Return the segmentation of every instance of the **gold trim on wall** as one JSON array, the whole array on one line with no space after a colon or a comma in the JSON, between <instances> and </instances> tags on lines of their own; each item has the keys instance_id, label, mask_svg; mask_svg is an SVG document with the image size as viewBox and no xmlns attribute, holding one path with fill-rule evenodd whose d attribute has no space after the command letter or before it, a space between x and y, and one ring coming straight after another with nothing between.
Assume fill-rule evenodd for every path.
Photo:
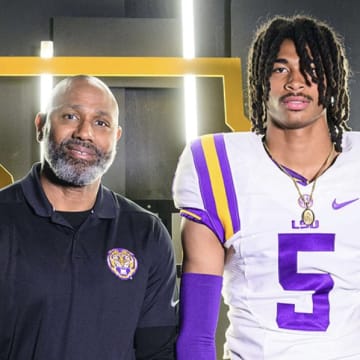
<instances>
[{"instance_id":1,"label":"gold trim on wall","mask_svg":"<svg viewBox=\"0 0 360 360\"><path fill-rule=\"evenodd\" d=\"M0 164L0 189L8 185L12 184L14 180L12 175L7 170L7 169Z\"/></svg>"},{"instance_id":2,"label":"gold trim on wall","mask_svg":"<svg viewBox=\"0 0 360 360\"><path fill-rule=\"evenodd\" d=\"M222 78L223 84L224 108L225 122L232 131L249 131L250 123L244 113L244 107L242 86L241 63L240 58L201 58L187 59L175 57L55 57L48 59L37 57L16 57L6 56L0 58L0 76L37 76L46 73L56 76L68 76L82 74L104 77L181 77L187 74L191 74L200 77L217 77Z\"/></svg>"}]
</instances>

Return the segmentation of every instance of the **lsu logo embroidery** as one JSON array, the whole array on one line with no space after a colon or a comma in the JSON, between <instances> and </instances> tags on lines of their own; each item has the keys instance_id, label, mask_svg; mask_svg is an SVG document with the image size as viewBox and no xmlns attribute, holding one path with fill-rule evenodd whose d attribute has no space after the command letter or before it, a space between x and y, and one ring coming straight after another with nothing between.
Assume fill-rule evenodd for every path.
<instances>
[{"instance_id":1,"label":"lsu logo embroidery","mask_svg":"<svg viewBox=\"0 0 360 360\"><path fill-rule=\"evenodd\" d=\"M107 258L107 263L111 271L118 277L122 280L127 280L132 279L137 270L138 264L137 260L133 253L126 249L120 248L115 248L108 251Z\"/></svg>"}]
</instances>

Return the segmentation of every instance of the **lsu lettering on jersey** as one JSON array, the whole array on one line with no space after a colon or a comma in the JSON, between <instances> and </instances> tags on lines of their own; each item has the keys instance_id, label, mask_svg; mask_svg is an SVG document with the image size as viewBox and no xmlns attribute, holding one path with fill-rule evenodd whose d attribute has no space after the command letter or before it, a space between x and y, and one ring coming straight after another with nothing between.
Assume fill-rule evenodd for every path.
<instances>
[{"instance_id":1,"label":"lsu lettering on jersey","mask_svg":"<svg viewBox=\"0 0 360 360\"><path fill-rule=\"evenodd\" d=\"M308 226L301 221L302 208L298 202L299 196L292 181L267 155L260 137L252 133L229 133L203 136L187 146L180 158L173 185L174 200L182 215L207 226L214 232L225 247L231 250L225 264L223 294L225 302L229 307L230 326L226 333L225 358L252 360L321 360L360 359L360 133L350 132L343 135L343 151L329 169L318 178L313 196L314 223ZM312 183L300 185L302 194L310 194Z\"/></svg>"}]
</instances>

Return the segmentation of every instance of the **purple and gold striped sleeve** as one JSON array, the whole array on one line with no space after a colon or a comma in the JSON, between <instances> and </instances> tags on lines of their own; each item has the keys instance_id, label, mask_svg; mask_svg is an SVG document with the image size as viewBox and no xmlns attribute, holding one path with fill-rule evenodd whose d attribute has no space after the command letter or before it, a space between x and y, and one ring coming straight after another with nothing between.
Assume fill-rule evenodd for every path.
<instances>
[{"instance_id":1,"label":"purple and gold striped sleeve","mask_svg":"<svg viewBox=\"0 0 360 360\"><path fill-rule=\"evenodd\" d=\"M216 134L214 135L206 135L194 141L184 152L180 161L174 183L174 196L175 202L180 209L181 215L194 221L202 223L210 228L217 236L222 243L228 239L236 232L240 229L240 220L238 210L235 188L226 149L224 134ZM188 161L190 157L193 161Z\"/></svg>"}]
</instances>

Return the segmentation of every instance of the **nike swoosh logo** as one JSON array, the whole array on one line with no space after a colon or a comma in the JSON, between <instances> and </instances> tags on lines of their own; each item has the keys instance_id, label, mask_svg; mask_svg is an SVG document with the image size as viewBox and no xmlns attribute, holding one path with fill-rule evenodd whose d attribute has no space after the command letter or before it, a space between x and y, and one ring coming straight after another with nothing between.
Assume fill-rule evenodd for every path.
<instances>
[{"instance_id":1,"label":"nike swoosh logo","mask_svg":"<svg viewBox=\"0 0 360 360\"><path fill-rule=\"evenodd\" d=\"M175 302L172 298L171 302L171 306L174 307L176 307L178 305L179 301L180 300L175 300Z\"/></svg>"},{"instance_id":2,"label":"nike swoosh logo","mask_svg":"<svg viewBox=\"0 0 360 360\"><path fill-rule=\"evenodd\" d=\"M339 203L336 202L336 200L335 198L332 203L332 207L335 211L336 210L340 209L350 204L359 200L359 198L355 198L357 199L354 199L347 201Z\"/></svg>"}]
</instances>

